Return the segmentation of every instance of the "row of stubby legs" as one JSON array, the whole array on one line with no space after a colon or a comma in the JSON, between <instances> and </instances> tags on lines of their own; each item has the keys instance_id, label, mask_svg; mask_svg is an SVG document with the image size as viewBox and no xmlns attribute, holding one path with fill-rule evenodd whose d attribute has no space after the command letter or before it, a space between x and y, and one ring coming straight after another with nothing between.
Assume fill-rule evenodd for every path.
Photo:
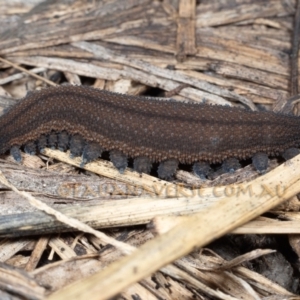
<instances>
[{"instance_id":1,"label":"row of stubby legs","mask_svg":"<svg viewBox=\"0 0 300 300\"><path fill-rule=\"evenodd\" d=\"M24 151L31 155L35 155L37 151L42 152L45 147L49 147L53 149L57 148L62 151L65 151L70 148L71 157L81 156L82 158L81 167L90 162L100 157L104 150L97 142L86 142L84 138L77 134L70 136L65 130L59 133L53 132L47 135L42 135L38 140L27 143L24 147ZM157 171L158 177L164 179L171 179L177 170L179 163L176 159L171 159L160 162ZM123 173L128 164L128 157L120 151L116 150L111 150L109 153L109 157L111 161L121 174ZM267 154L260 152L252 156L252 165L261 175L267 170L269 158ZM141 156L134 158L133 165L134 170L140 173L150 173L152 167L152 163L148 157L144 156ZM194 162L192 169L194 173L202 179L206 179L213 171L210 164L204 161ZM242 167L241 166L239 160L235 158L227 158L222 164L221 169L226 173L231 173ZM282 155L286 161L300 153L299 148L289 148ZM20 145L14 145L10 150L11 154L17 162L21 161Z\"/></svg>"}]
</instances>

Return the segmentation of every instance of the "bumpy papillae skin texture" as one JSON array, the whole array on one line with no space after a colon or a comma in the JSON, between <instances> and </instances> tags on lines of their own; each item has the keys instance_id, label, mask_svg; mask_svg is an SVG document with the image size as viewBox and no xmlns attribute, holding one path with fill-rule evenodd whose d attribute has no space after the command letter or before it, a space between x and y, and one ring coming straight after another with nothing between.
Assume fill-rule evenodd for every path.
<instances>
[{"instance_id":1,"label":"bumpy papillae skin texture","mask_svg":"<svg viewBox=\"0 0 300 300\"><path fill-rule=\"evenodd\" d=\"M88 142L97 142L103 150L117 150L128 156L133 158L141 156L148 158L151 162L159 162L171 159L175 159L182 163L192 163L200 161L206 161L210 163L221 162L228 158L246 159L252 157L255 153L262 152L268 155L280 155L286 149L300 146L300 118L294 116L277 114L270 112L254 112L241 109L219 106L186 103L136 96L124 95L82 86L63 86L48 88L38 92L31 93L23 99L0 118L0 154L4 153L14 146L20 146L32 141L37 141L43 134L48 135L53 131L60 132L65 131L70 135L78 134Z\"/></svg>"}]
</instances>

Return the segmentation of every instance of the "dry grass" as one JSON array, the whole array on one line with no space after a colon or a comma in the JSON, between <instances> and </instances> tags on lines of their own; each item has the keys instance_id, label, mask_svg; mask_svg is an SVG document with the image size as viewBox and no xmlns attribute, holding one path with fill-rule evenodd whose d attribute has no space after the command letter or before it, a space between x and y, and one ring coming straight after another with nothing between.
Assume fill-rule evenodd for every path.
<instances>
[{"instance_id":1,"label":"dry grass","mask_svg":"<svg viewBox=\"0 0 300 300\"><path fill-rule=\"evenodd\" d=\"M121 176L109 162L101 159L86 165L84 169L79 169L80 159L70 159L68 153L47 149L45 153L32 157L24 154L22 164L18 165L7 155L0 162L0 237L0 298L23 299L107 299L117 295L117 299L229 299L297 299L297 280L293 288L282 285L251 269L249 262L262 257L266 260L275 250L257 248L227 260L205 246L225 234L285 234L288 245L299 259L299 202L296 196L300 191L300 156L280 165L273 159L266 175L260 177L249 165L233 174L224 174L211 181L204 182L187 171L179 170L173 182L167 182L150 175L140 175L128 169ZM170 1L151 1L147 0L121 1L117 0L57 2L32 0L1 3L0 34L0 107L4 109L12 105L29 91L67 82L71 84L85 84L127 94L140 94L159 88L178 101L190 100L215 104L247 107L256 110L263 106L267 109L280 109L288 98L296 94L298 87L298 55L294 53L292 34L296 31L293 19L296 13L296 2L280 0L262 2L258 1L237 0L234 5L229 1L203 1L199 4L192 0ZM271 215L260 216L267 211L272 211ZM283 272L293 279L286 268Z\"/></svg>"}]
</instances>

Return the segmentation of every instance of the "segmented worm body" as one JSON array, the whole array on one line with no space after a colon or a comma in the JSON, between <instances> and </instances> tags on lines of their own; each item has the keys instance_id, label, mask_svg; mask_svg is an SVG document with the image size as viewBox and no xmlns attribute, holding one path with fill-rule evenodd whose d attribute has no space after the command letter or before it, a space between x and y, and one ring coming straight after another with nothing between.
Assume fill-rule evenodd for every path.
<instances>
[{"instance_id":1,"label":"segmented worm body","mask_svg":"<svg viewBox=\"0 0 300 300\"><path fill-rule=\"evenodd\" d=\"M0 118L0 155L9 150L16 159L20 160L19 147L24 146L27 152L34 153L37 149L42 150L45 146L56 147L64 151L68 146L74 156L81 155L84 164L100 156L103 151L109 151L111 159L117 168L121 171L126 167L128 157L134 158L134 168L140 172L149 172L152 162L161 162L158 171L161 178L169 178L177 168L178 162L188 164L194 164L194 171L202 176L208 163L218 163L257 157L256 166L259 170L262 164L265 169L265 156L270 155L282 155L287 149L300 146L300 118L289 115L277 114L270 112L254 112L236 108L179 102L139 96L130 96L82 86L62 86L48 88L41 91L30 93Z\"/></svg>"}]
</instances>

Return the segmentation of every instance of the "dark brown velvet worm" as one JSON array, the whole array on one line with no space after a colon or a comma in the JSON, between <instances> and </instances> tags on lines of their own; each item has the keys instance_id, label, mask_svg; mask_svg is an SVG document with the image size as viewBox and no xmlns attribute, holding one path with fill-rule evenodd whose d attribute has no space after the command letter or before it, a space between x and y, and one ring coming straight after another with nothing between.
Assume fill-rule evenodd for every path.
<instances>
[{"instance_id":1,"label":"dark brown velvet worm","mask_svg":"<svg viewBox=\"0 0 300 300\"><path fill-rule=\"evenodd\" d=\"M206 162L210 163L223 162L229 158L244 159L251 158L260 153L268 155L282 155L286 149L300 146L300 118L289 115L277 114L270 112L254 112L236 108L199 104L185 103L139 96L124 95L82 86L63 86L48 88L38 92L30 93L0 118L0 155L9 150L18 160L18 148L23 145L29 153L34 153L36 146L41 149L47 145L65 150L68 145L75 156L83 154L84 163L96 158L104 150L110 151L113 162L121 170L126 167L127 156L136 159L136 169L140 171L149 171L149 162L165 162L165 168L176 168L178 162L188 164Z\"/></svg>"}]
</instances>

